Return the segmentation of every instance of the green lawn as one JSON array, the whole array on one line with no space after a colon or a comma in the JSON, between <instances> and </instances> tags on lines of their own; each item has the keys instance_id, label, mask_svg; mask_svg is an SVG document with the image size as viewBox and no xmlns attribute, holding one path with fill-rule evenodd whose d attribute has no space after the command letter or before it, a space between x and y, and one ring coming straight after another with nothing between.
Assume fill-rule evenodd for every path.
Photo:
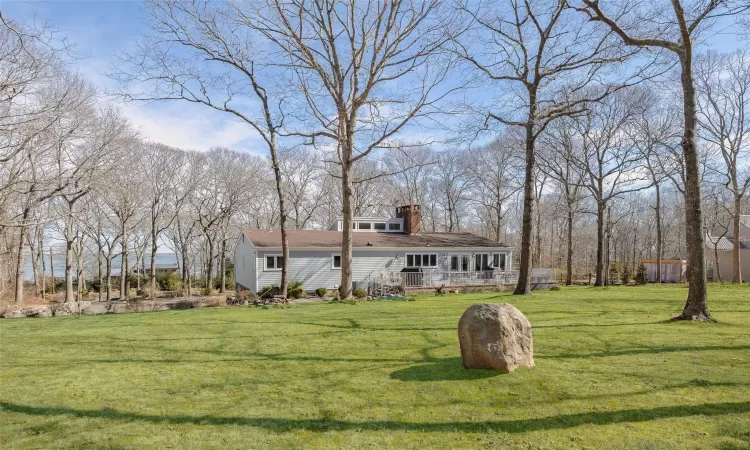
<instances>
[{"instance_id":1,"label":"green lawn","mask_svg":"<svg viewBox=\"0 0 750 450\"><path fill-rule=\"evenodd\" d=\"M378 301L355 304L312 304L283 308L229 308L41 319L0 320L0 448L427 448L750 448L750 287L711 286L709 307L719 324L664 321L681 311L686 287L565 288L557 292L542 292L523 298L494 293L420 297L414 302ZM532 322L537 365L507 375L461 368L456 328L461 313L474 302L506 302L514 303Z\"/></svg>"}]
</instances>

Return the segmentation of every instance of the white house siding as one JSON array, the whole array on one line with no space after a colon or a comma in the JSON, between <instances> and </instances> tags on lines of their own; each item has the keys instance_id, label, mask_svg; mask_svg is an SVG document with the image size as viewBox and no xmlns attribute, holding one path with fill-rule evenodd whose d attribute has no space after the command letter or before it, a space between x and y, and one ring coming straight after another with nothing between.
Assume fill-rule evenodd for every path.
<instances>
[{"instance_id":1,"label":"white house siding","mask_svg":"<svg viewBox=\"0 0 750 450\"><path fill-rule=\"evenodd\" d=\"M732 281L733 268L732 251L718 251L719 259L718 263L720 269L721 281ZM750 250L744 249L740 249L740 260L741 274L743 282L750 282ZM713 249L707 250L707 258L713 261L714 257ZM716 269L713 272L713 281L719 281Z\"/></svg>"},{"instance_id":2,"label":"white house siding","mask_svg":"<svg viewBox=\"0 0 750 450\"><path fill-rule=\"evenodd\" d=\"M235 251L234 257L235 273L236 290L247 290L256 291L255 248L243 235L238 241Z\"/></svg>"},{"instance_id":3,"label":"white house siding","mask_svg":"<svg viewBox=\"0 0 750 450\"><path fill-rule=\"evenodd\" d=\"M339 285L341 280L341 269L332 269L332 255L340 252L328 251L291 251L289 267L290 274L289 281L301 281L306 290L312 290L322 287L332 289ZM376 252L372 251L362 252L354 251L353 256L353 281L358 282L365 281L368 276L379 277L382 270L389 270L400 271L404 266L404 253L395 251L389 252ZM280 284L280 270L266 271L264 261L266 255L279 255L279 251L258 251L257 255L258 281L258 290L264 286ZM397 253L401 256L396 258Z\"/></svg>"},{"instance_id":4,"label":"white house siding","mask_svg":"<svg viewBox=\"0 0 750 450\"><path fill-rule=\"evenodd\" d=\"M423 268L423 272L438 271L449 271L450 258L445 256L456 254L491 253L506 253L506 270L512 270L512 253L505 249L491 249L483 248L459 250L431 249L411 250L407 249L388 251L366 250L353 251L353 279L355 283L364 282L369 278L373 279L380 276L382 271L401 271L404 267L407 253L438 254L438 268ZM333 289L341 283L341 269L332 269L332 255L341 253L335 250L316 250L314 251L291 251L290 256L290 281L301 281L305 289L309 291L322 287ZM270 255L279 255L281 251L260 250L253 247L242 247L238 246L238 254L258 250L253 265L246 264L244 269L237 269L237 283L247 287L254 292L265 286L280 284L280 270L265 270L265 256ZM240 278L239 271L253 271L257 268L258 273L257 282L253 273L244 273ZM250 284L246 285L242 280L246 280Z\"/></svg>"}]
</instances>

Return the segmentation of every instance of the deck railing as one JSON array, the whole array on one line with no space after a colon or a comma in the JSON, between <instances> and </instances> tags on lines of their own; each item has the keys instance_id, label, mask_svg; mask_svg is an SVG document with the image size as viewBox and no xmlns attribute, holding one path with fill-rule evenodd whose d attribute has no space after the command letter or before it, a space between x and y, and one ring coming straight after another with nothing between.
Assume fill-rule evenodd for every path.
<instances>
[{"instance_id":1,"label":"deck railing","mask_svg":"<svg viewBox=\"0 0 750 450\"><path fill-rule=\"evenodd\" d=\"M488 271L478 271L460 272L448 271L402 272L385 272L381 274L381 283L385 285L400 286L406 288L450 286L493 286L515 284L518 280L519 272L515 270L502 271L498 270L490 270ZM555 283L555 269L532 269L531 284L544 284Z\"/></svg>"}]
</instances>

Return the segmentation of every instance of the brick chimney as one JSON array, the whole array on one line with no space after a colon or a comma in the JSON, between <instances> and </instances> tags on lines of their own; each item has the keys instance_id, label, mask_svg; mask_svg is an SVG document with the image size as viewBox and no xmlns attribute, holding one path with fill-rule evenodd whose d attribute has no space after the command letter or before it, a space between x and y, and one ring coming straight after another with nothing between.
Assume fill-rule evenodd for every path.
<instances>
[{"instance_id":1,"label":"brick chimney","mask_svg":"<svg viewBox=\"0 0 750 450\"><path fill-rule=\"evenodd\" d=\"M396 218L403 218L403 231L408 234L418 234L421 230L421 223L422 219L421 212L421 206L419 205L410 204L410 205L401 206L396 208Z\"/></svg>"}]
</instances>

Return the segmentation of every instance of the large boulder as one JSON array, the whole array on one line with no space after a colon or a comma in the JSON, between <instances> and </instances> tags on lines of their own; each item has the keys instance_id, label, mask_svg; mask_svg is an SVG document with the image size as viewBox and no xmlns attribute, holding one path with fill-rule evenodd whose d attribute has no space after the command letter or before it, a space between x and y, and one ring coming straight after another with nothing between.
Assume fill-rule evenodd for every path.
<instances>
[{"instance_id":1,"label":"large boulder","mask_svg":"<svg viewBox=\"0 0 750 450\"><path fill-rule=\"evenodd\" d=\"M43 305L30 305L28 306L22 307L6 312L5 317L8 318L37 317L48 317L52 316L52 312L49 306Z\"/></svg>"},{"instance_id":2,"label":"large boulder","mask_svg":"<svg viewBox=\"0 0 750 450\"><path fill-rule=\"evenodd\" d=\"M511 304L502 303L476 304L467 309L460 319L458 329L461 354L464 366L470 369L489 369L509 373L519 366L534 366L532 333L530 322L520 311Z\"/></svg>"}]
</instances>

